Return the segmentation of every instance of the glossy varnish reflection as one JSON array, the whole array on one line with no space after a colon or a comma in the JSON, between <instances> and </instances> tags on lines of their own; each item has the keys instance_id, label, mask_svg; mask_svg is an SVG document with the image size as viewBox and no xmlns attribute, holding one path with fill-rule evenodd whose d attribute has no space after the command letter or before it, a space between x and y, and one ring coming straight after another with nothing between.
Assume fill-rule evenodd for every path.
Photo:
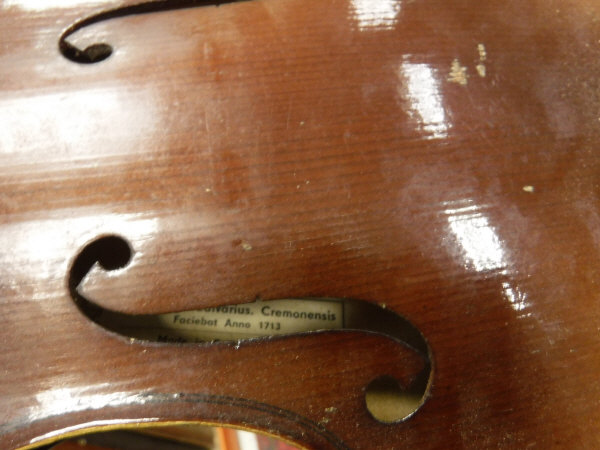
<instances>
[{"instance_id":1,"label":"glossy varnish reflection","mask_svg":"<svg viewBox=\"0 0 600 450\"><path fill-rule=\"evenodd\" d=\"M600 106L600 8L595 1L476 2L339 0L313 3L265 0L126 17L98 23L70 38L82 46L109 41L115 52L102 63L81 65L64 59L57 50L61 32L77 20L118 5L110 2L53 3L13 0L0 5L0 240L0 343L0 446L13 448L90 425L195 420L258 428L315 448L556 447L593 448L599 444L600 401L599 294L600 213L598 209ZM134 259L119 275L98 273L89 290L103 306L129 313L155 313L289 297L349 297L379 303L406 317L422 331L433 351L435 374L430 398L418 413L403 424L385 425L372 420L364 405L364 387L379 374L405 377L411 360L388 341L358 333L304 336L233 346L179 346L135 344L105 332L82 315L73 303L67 285L69 266L86 243L108 233L120 235L132 244Z\"/></svg>"}]
</instances>

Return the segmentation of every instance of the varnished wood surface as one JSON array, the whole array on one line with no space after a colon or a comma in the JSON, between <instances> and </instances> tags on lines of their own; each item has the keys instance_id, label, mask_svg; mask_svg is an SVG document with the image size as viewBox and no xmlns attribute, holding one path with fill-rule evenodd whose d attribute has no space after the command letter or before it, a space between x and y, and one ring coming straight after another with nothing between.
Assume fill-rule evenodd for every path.
<instances>
[{"instance_id":1,"label":"varnished wood surface","mask_svg":"<svg viewBox=\"0 0 600 450\"><path fill-rule=\"evenodd\" d=\"M0 240L0 447L13 448L87 426L194 420L232 424L275 433L312 448L594 448L600 446L600 329L599 290L600 212L598 208L600 113L600 7L596 1L333 1L263 0L118 18L93 25L70 38L83 46L102 40L115 47L111 57L97 64L75 64L58 53L58 38L74 21L128 2L45 2L6 0L0 4ZM382 304L416 324L430 344L436 366L429 400L409 421L391 425L376 423L364 406L364 386L381 373L405 377L414 361L385 339L355 332L284 338L241 345L182 346L134 343L106 332L84 317L72 302L67 285L69 266L86 243L108 233L125 237L135 251L132 263L116 275L98 274L93 295L103 306L129 313L155 313L289 297L348 297Z\"/></svg>"}]
</instances>

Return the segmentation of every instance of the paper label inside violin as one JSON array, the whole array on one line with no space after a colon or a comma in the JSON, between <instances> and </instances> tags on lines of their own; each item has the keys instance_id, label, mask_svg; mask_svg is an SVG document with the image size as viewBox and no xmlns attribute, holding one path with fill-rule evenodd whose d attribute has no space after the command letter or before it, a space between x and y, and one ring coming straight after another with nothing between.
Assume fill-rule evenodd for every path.
<instances>
[{"instance_id":1,"label":"paper label inside violin","mask_svg":"<svg viewBox=\"0 0 600 450\"><path fill-rule=\"evenodd\" d=\"M130 321L118 325L119 329L136 338L164 342L200 342L220 340L233 340L276 335L283 335L320 330L339 329L344 327L344 303L339 300L275 300L237 305L231 305L151 316L137 316L135 324Z\"/></svg>"}]
</instances>

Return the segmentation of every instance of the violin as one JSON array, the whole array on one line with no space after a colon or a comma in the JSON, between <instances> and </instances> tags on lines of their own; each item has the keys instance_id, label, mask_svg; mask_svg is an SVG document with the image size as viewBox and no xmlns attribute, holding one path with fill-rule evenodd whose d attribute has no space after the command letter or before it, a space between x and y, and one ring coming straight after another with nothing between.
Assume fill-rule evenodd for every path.
<instances>
[{"instance_id":1,"label":"violin","mask_svg":"<svg viewBox=\"0 0 600 450\"><path fill-rule=\"evenodd\" d=\"M310 449L473 448L594 448L600 443L599 249L600 121L600 3L589 0L510 2L371 0L337 0L309 3L297 0L122 0L5 0L0 6L0 183L1 187L0 318L0 448L31 449L92 431L192 424L224 425L273 435Z\"/></svg>"}]
</instances>

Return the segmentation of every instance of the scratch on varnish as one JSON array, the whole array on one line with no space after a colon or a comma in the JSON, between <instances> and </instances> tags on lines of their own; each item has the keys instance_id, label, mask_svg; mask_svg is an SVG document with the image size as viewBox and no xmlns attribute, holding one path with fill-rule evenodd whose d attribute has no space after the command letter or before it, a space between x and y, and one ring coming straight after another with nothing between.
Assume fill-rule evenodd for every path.
<instances>
[{"instance_id":1,"label":"scratch on varnish","mask_svg":"<svg viewBox=\"0 0 600 450\"><path fill-rule=\"evenodd\" d=\"M468 79L467 71L467 67L461 65L458 59L454 59L452 63L451 68L449 75L447 79L449 82L453 82L464 86L467 85L467 77Z\"/></svg>"},{"instance_id":2,"label":"scratch on varnish","mask_svg":"<svg viewBox=\"0 0 600 450\"><path fill-rule=\"evenodd\" d=\"M486 61L487 57L487 53L485 47L483 43L479 43L477 47L478 52L479 56L479 64L476 65L476 70L479 76L481 77L485 77L486 75L486 67L484 63Z\"/></svg>"}]
</instances>

